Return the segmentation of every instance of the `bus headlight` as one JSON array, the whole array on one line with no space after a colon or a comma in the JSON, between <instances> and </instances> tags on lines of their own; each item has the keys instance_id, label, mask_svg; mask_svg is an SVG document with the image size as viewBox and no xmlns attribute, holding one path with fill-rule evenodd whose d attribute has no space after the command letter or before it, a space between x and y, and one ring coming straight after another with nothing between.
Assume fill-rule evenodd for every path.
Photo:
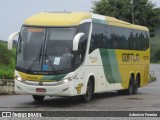
<instances>
[{"instance_id":1,"label":"bus headlight","mask_svg":"<svg viewBox=\"0 0 160 120\"><path fill-rule=\"evenodd\" d=\"M63 83L67 83L73 80L72 78L67 78L63 80Z\"/></svg>"},{"instance_id":2,"label":"bus headlight","mask_svg":"<svg viewBox=\"0 0 160 120\"><path fill-rule=\"evenodd\" d=\"M66 83L69 82L69 81L70 80L66 79L62 82Z\"/></svg>"},{"instance_id":3,"label":"bus headlight","mask_svg":"<svg viewBox=\"0 0 160 120\"><path fill-rule=\"evenodd\" d=\"M18 76L15 76L14 78L19 81L22 81L22 78Z\"/></svg>"},{"instance_id":4,"label":"bus headlight","mask_svg":"<svg viewBox=\"0 0 160 120\"><path fill-rule=\"evenodd\" d=\"M17 80L22 81L22 78L21 77L17 77Z\"/></svg>"}]
</instances>

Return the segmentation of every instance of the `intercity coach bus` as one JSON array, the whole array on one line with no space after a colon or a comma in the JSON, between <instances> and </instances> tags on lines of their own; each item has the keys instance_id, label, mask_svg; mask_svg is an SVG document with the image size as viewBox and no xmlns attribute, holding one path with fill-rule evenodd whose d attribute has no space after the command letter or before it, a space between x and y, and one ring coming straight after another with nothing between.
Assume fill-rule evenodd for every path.
<instances>
[{"instance_id":1,"label":"intercity coach bus","mask_svg":"<svg viewBox=\"0 0 160 120\"><path fill-rule=\"evenodd\" d=\"M138 88L148 84L149 76L150 50L149 41L150 37L148 28L142 26L134 25L124 21L122 21L112 17L99 15L90 13L80 12L44 12L32 16L25 20L20 31L15 33L11 34L8 40L8 49L12 49L12 42L15 36L19 36L18 40L16 61L15 80L15 92L19 94L25 94L32 95L35 101L43 101L45 96L79 96L85 102L90 101L94 93L100 93L110 91L118 91L118 93L135 94L138 92Z\"/></svg>"}]
</instances>

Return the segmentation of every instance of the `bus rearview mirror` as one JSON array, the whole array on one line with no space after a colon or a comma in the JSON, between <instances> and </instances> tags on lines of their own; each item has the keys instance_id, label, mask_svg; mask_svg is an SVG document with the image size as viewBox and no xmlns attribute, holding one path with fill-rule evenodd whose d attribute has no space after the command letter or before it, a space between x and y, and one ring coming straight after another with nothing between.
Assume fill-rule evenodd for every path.
<instances>
[{"instance_id":1,"label":"bus rearview mirror","mask_svg":"<svg viewBox=\"0 0 160 120\"><path fill-rule=\"evenodd\" d=\"M14 38L18 36L19 34L19 32L14 32L16 33L13 33L9 36L8 41L8 49L11 50L12 50L12 47Z\"/></svg>"},{"instance_id":2,"label":"bus rearview mirror","mask_svg":"<svg viewBox=\"0 0 160 120\"><path fill-rule=\"evenodd\" d=\"M81 37L85 35L84 33L79 33L74 37L73 42L73 51L77 51L78 49L79 42L81 38Z\"/></svg>"}]
</instances>

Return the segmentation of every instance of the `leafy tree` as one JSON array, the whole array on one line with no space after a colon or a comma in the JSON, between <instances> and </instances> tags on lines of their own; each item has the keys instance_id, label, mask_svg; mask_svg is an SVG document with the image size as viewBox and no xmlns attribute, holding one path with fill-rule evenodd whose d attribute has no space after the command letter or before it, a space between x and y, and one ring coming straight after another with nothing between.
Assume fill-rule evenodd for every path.
<instances>
[{"instance_id":1,"label":"leafy tree","mask_svg":"<svg viewBox=\"0 0 160 120\"><path fill-rule=\"evenodd\" d=\"M9 79L13 78L15 66L15 55L16 51L15 48L11 51L7 49L7 43L3 41L0 41L0 81L1 79L1 78L5 78Z\"/></svg>"},{"instance_id":2,"label":"leafy tree","mask_svg":"<svg viewBox=\"0 0 160 120\"><path fill-rule=\"evenodd\" d=\"M93 4L94 7L92 9L94 14L95 13L103 15L110 16L111 16L128 22L133 23L138 25L147 26L150 30L151 37L153 37L155 32L155 28L159 26L160 26L160 8L155 8L155 5L151 2L148 0L102 0L98 1L94 1Z\"/></svg>"},{"instance_id":3,"label":"leafy tree","mask_svg":"<svg viewBox=\"0 0 160 120\"><path fill-rule=\"evenodd\" d=\"M7 49L6 45L2 42L0 44L0 63L5 64L5 65L10 64L11 60L12 52Z\"/></svg>"},{"instance_id":4,"label":"leafy tree","mask_svg":"<svg viewBox=\"0 0 160 120\"><path fill-rule=\"evenodd\" d=\"M151 49L151 54L150 59L152 63L155 63L160 62L160 48L155 48L157 49Z\"/></svg>"}]
</instances>

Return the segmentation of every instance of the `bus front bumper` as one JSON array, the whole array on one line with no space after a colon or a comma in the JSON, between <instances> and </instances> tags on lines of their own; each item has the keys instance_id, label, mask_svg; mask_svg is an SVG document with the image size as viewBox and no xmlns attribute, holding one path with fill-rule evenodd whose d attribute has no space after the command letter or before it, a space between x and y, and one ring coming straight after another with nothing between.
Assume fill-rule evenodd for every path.
<instances>
[{"instance_id":1,"label":"bus front bumper","mask_svg":"<svg viewBox=\"0 0 160 120\"><path fill-rule=\"evenodd\" d=\"M26 82L15 80L15 93L19 94L34 95L52 96L73 96L74 85L74 81L70 81L66 83L61 84L53 85L48 82L43 82L43 85L40 85L39 82L32 82L28 81Z\"/></svg>"}]
</instances>

